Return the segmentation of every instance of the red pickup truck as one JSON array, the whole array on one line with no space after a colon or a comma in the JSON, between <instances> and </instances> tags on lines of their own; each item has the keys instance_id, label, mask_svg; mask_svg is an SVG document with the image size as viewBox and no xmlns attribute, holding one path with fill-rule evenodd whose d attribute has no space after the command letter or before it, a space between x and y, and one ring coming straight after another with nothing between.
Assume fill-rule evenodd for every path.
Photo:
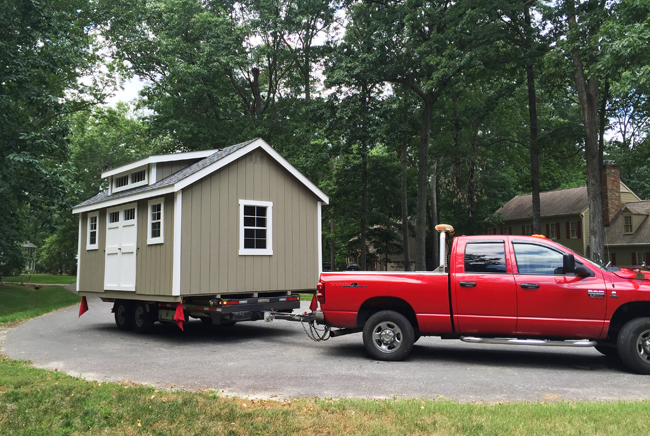
<instances>
[{"instance_id":1,"label":"red pickup truck","mask_svg":"<svg viewBox=\"0 0 650 436\"><path fill-rule=\"evenodd\" d=\"M650 277L643 272L620 268L600 266L578 255L567 248L542 236L485 235L454 237L449 256L441 256L443 263L435 272L330 272L321 274L317 290L317 297L322 313L317 313L316 321L340 329L332 331L332 336L362 331L364 344L370 356L380 360L401 360L408 356L419 336L434 336L479 343L580 346L592 346L605 355L618 356L631 371L650 375ZM451 226L442 225L437 227L441 235L441 253L445 253L445 235L454 231Z\"/></svg>"}]
</instances>

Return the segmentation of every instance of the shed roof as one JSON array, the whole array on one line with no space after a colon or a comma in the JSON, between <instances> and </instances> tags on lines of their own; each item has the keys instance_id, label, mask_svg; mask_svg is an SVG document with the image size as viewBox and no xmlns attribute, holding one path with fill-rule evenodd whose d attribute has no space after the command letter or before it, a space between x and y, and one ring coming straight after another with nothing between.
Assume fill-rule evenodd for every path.
<instances>
[{"instance_id":1,"label":"shed roof","mask_svg":"<svg viewBox=\"0 0 650 436\"><path fill-rule=\"evenodd\" d=\"M540 211L542 217L579 214L588 209L588 198L586 185L580 187L542 192L540 194ZM524 194L516 196L495 212L501 214L505 220L532 219L532 194Z\"/></svg>"},{"instance_id":2,"label":"shed roof","mask_svg":"<svg viewBox=\"0 0 650 436\"><path fill-rule=\"evenodd\" d=\"M623 214L619 212L605 229L605 237L606 235L605 245L627 245L650 244L650 219L646 218L633 234L624 234ZM643 215L650 215L650 200L636 202L626 203L622 209L627 209L634 214Z\"/></svg>"},{"instance_id":3,"label":"shed roof","mask_svg":"<svg viewBox=\"0 0 650 436\"><path fill-rule=\"evenodd\" d=\"M111 194L107 191L103 191L91 198L73 207L73 213L79 213L161 195L178 191L248 153L258 148L262 148L280 164L297 178L322 201L326 204L330 203L328 197L263 140L258 138L215 151L197 162L152 184ZM196 158L196 153L188 153L188 159ZM121 171L121 167L110 171L114 173ZM128 164L123 168L131 168L134 164ZM186 153L180 153L172 156L181 156ZM166 160L160 159L155 162L163 162ZM139 160L138 165L145 160Z\"/></svg>"}]
</instances>

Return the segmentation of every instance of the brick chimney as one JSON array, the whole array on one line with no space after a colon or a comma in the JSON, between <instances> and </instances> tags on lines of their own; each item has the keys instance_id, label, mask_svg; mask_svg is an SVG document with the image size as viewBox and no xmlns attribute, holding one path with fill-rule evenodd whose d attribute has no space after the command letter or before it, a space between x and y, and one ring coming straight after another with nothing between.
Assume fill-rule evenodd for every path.
<instances>
[{"instance_id":1,"label":"brick chimney","mask_svg":"<svg viewBox=\"0 0 650 436\"><path fill-rule=\"evenodd\" d=\"M602 183L603 215L604 226L608 226L611 222L616 213L620 210L621 206L620 183L620 171L619 166L610 161L605 161L603 166Z\"/></svg>"}]
</instances>

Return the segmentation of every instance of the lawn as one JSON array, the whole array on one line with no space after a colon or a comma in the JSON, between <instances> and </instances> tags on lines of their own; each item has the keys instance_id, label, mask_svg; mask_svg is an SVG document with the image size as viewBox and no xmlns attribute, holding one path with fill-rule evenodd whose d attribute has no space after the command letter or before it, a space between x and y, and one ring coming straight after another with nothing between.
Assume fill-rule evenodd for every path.
<instances>
[{"instance_id":1,"label":"lawn","mask_svg":"<svg viewBox=\"0 0 650 436\"><path fill-rule=\"evenodd\" d=\"M158 435L304 435L504 435L646 435L650 433L650 401L626 402L570 402L479 404L460 404L445 400L395 399L384 400L305 398L288 401L256 400L223 397L216 392L186 392L174 390L160 390L140 385L91 382L59 373L33 368L26 362L13 360L0 356L0 434L4 436L21 435L75 435L82 434L133 435L137 434ZM0 323L28 318L78 301L78 297L58 287L30 291L15 285L0 286Z\"/></svg>"},{"instance_id":2,"label":"lawn","mask_svg":"<svg viewBox=\"0 0 650 436\"><path fill-rule=\"evenodd\" d=\"M33 290L23 286L10 284L0 285L0 324L31 318L64 307L77 303L81 300L77 295L58 286L48 287L44 287L37 290Z\"/></svg>"},{"instance_id":3,"label":"lawn","mask_svg":"<svg viewBox=\"0 0 650 436\"><path fill-rule=\"evenodd\" d=\"M21 276L3 277L3 281L10 283L21 283L21 278L24 283L53 284L71 284L76 282L76 276L63 275L41 274L24 274ZM31 281L29 280L31 275Z\"/></svg>"}]
</instances>

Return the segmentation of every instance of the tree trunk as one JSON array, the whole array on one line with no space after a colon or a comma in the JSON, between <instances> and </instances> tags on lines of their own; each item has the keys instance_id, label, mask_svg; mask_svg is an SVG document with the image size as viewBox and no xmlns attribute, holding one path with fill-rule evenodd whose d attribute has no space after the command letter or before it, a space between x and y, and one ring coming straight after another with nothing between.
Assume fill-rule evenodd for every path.
<instances>
[{"instance_id":1,"label":"tree trunk","mask_svg":"<svg viewBox=\"0 0 650 436\"><path fill-rule=\"evenodd\" d=\"M439 265L439 248L438 234L434 227L439 224L439 220L437 206L437 161L432 162L432 174L430 178L431 200L432 231L433 237L432 254L433 270Z\"/></svg>"},{"instance_id":2,"label":"tree trunk","mask_svg":"<svg viewBox=\"0 0 650 436\"><path fill-rule=\"evenodd\" d=\"M416 271L426 271L426 215L427 197L428 175L429 142L434 101L434 97L430 94L424 95L424 108L422 116L422 120L418 159L418 182L417 205L416 230Z\"/></svg>"},{"instance_id":3,"label":"tree trunk","mask_svg":"<svg viewBox=\"0 0 650 436\"><path fill-rule=\"evenodd\" d=\"M601 261L604 253L604 236L603 207L600 165L597 121L598 117L598 81L593 71L588 79L585 72L584 64L580 55L575 50L571 55L575 68L575 79L579 103L583 118L585 135L585 149L589 214L589 233L590 255L593 260ZM577 26L575 14L568 16L569 25L574 28Z\"/></svg>"},{"instance_id":4,"label":"tree trunk","mask_svg":"<svg viewBox=\"0 0 650 436\"><path fill-rule=\"evenodd\" d=\"M599 113L599 161L601 174L603 169L604 142L604 136L606 127L608 122L606 113L609 94L610 84L609 80L606 80L603 94L601 99Z\"/></svg>"},{"instance_id":5,"label":"tree trunk","mask_svg":"<svg viewBox=\"0 0 650 436\"><path fill-rule=\"evenodd\" d=\"M332 271L336 271L335 262L335 249L334 230L335 228L334 223L334 219L330 219L330 231L331 235L330 240L330 266Z\"/></svg>"},{"instance_id":6,"label":"tree trunk","mask_svg":"<svg viewBox=\"0 0 650 436\"><path fill-rule=\"evenodd\" d=\"M254 115L259 116L262 112L262 101L259 82L260 71L258 67L253 67L252 72L253 80L251 84L251 90L253 94L254 100Z\"/></svg>"},{"instance_id":7,"label":"tree trunk","mask_svg":"<svg viewBox=\"0 0 650 436\"><path fill-rule=\"evenodd\" d=\"M540 188L539 177L539 156L538 133L538 120L536 104L535 71L532 63L528 62L526 66L526 72L528 96L529 116L530 142L531 183L532 195L532 207L533 219L532 228L533 234L542 234L541 221ZM528 33L532 35L532 27L529 7L526 5L524 9L525 20ZM526 42L527 45L526 50L530 53L532 50L532 41L528 38Z\"/></svg>"},{"instance_id":8,"label":"tree trunk","mask_svg":"<svg viewBox=\"0 0 650 436\"><path fill-rule=\"evenodd\" d=\"M410 271L410 256L409 235L408 210L407 187L407 180L408 158L407 154L408 146L408 140L405 135L401 149L401 206L403 251L404 271Z\"/></svg>"},{"instance_id":9,"label":"tree trunk","mask_svg":"<svg viewBox=\"0 0 650 436\"><path fill-rule=\"evenodd\" d=\"M367 219L366 215L367 203L367 188L368 182L367 159L368 159L367 152L367 146L364 141L362 145L363 149L362 154L362 185L361 208L360 231L360 238L361 250L360 254L359 269L364 271L367 270L367 264L366 260L367 254L366 239L366 233Z\"/></svg>"}]
</instances>

